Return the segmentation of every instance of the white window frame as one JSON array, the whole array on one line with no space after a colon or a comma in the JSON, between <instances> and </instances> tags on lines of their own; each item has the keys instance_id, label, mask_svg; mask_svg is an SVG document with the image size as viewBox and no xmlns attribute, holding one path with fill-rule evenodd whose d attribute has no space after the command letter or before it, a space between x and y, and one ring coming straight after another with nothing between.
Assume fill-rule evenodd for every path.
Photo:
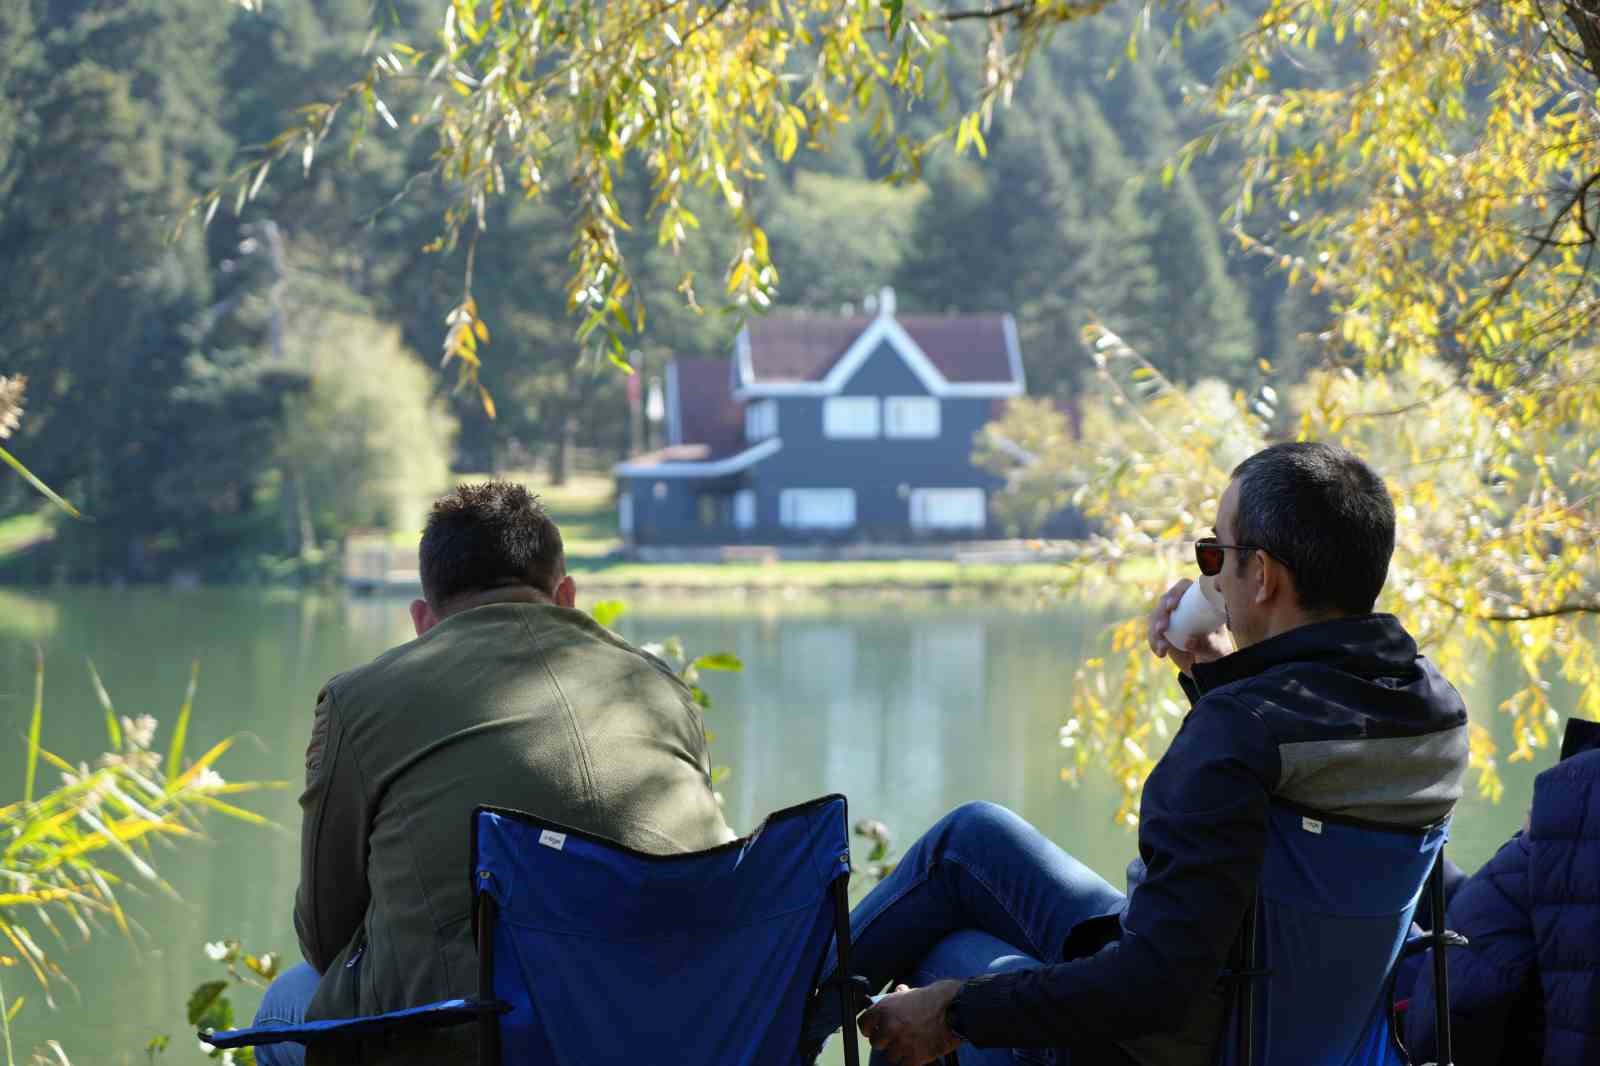
<instances>
[{"instance_id":1,"label":"white window frame","mask_svg":"<svg viewBox=\"0 0 1600 1066\"><path fill-rule=\"evenodd\" d=\"M880 434L880 404L877 397L848 396L827 397L824 402L823 419L823 435L829 439L876 439Z\"/></svg>"},{"instance_id":2,"label":"white window frame","mask_svg":"<svg viewBox=\"0 0 1600 1066\"><path fill-rule=\"evenodd\" d=\"M798 489L785 489L780 492L780 522L786 529L831 530L854 528L856 522L856 493L851 488L802 488Z\"/></svg>"},{"instance_id":3,"label":"white window frame","mask_svg":"<svg viewBox=\"0 0 1600 1066\"><path fill-rule=\"evenodd\" d=\"M754 443L777 436L778 432L778 406L776 400L768 399L750 402L745 409L745 435L747 443Z\"/></svg>"},{"instance_id":4,"label":"white window frame","mask_svg":"<svg viewBox=\"0 0 1600 1066\"><path fill-rule=\"evenodd\" d=\"M987 524L987 499L983 488L927 488L913 489L910 494L910 521L913 529L920 532L935 532L959 530L981 531ZM940 513L937 508L949 506L956 501L961 501L966 507L955 520L951 520L948 512ZM970 504L975 498L978 504L975 520Z\"/></svg>"},{"instance_id":5,"label":"white window frame","mask_svg":"<svg viewBox=\"0 0 1600 1066\"><path fill-rule=\"evenodd\" d=\"M742 489L734 493L733 500L733 523L736 529L747 532L756 526L757 507L756 495L753 489Z\"/></svg>"},{"instance_id":6,"label":"white window frame","mask_svg":"<svg viewBox=\"0 0 1600 1066\"><path fill-rule=\"evenodd\" d=\"M884 435L889 438L902 439L931 439L939 437L941 432L941 404L938 398L931 396L891 396L884 399Z\"/></svg>"}]
</instances>

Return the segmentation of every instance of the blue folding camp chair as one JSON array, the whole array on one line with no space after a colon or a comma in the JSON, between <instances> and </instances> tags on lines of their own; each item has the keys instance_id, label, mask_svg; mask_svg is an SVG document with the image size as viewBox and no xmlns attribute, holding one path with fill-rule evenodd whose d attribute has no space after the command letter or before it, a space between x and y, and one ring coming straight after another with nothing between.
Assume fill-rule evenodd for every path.
<instances>
[{"instance_id":1,"label":"blue folding camp chair","mask_svg":"<svg viewBox=\"0 0 1600 1066\"><path fill-rule=\"evenodd\" d=\"M1396 1035L1392 988L1396 962L1404 955L1434 947L1440 1066L1450 1066L1450 1047L1445 947L1466 943L1464 938L1444 930L1443 850L1449 819L1416 830L1334 816L1275 800L1257 894L1236 941L1232 966L1222 977L1230 986L1230 1009L1218 1066L1277 1066L1280 1062L1313 1066L1406 1066L1409 1060ZM1418 937L1407 936L1423 890L1429 892L1432 930Z\"/></svg>"},{"instance_id":2,"label":"blue folding camp chair","mask_svg":"<svg viewBox=\"0 0 1600 1066\"><path fill-rule=\"evenodd\" d=\"M602 1062L707 1066L799 1066L802 1019L831 942L836 941L840 975L851 973L847 883L850 869L845 798L834 795L774 813L748 837L695 854L652 855L521 812L484 807L473 812L472 878L480 972L478 995L368 1018L315 1022L290 1028L201 1033L202 1040L219 1049L291 1040L304 1043L391 1031L397 1027L478 1023L481 1066L588 1066ZM841 975L827 982L838 993L843 1017L855 1017L861 982ZM848 1066L860 1066L854 1028L846 1025L844 1049Z\"/></svg>"}]
</instances>

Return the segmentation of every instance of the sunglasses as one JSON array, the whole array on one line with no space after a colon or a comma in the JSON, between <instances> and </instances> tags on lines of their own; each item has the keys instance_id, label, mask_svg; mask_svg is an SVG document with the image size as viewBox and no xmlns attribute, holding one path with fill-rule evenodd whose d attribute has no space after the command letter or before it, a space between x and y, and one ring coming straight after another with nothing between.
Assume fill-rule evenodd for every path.
<instances>
[{"instance_id":1,"label":"sunglasses","mask_svg":"<svg viewBox=\"0 0 1600 1066\"><path fill-rule=\"evenodd\" d=\"M1215 576L1221 572L1225 559L1225 551L1229 549L1245 551L1263 550L1260 546L1239 544L1223 544L1213 537L1199 538L1195 543L1195 555L1197 564L1203 576Z\"/></svg>"}]
</instances>

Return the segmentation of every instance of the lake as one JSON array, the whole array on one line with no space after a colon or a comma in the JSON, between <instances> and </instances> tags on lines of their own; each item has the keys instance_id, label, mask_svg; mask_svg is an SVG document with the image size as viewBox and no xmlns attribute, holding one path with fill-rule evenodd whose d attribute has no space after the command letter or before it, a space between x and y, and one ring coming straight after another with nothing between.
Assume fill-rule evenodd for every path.
<instances>
[{"instance_id":1,"label":"lake","mask_svg":"<svg viewBox=\"0 0 1600 1066\"><path fill-rule=\"evenodd\" d=\"M325 679L411 637L405 601L269 590L68 589L34 593L0 592L0 722L14 740L0 751L0 803L21 796L36 643L46 654L44 746L75 762L103 751L104 729L85 666L92 658L121 714L152 713L170 728L195 659L201 678L187 750L194 755L233 733L242 739L219 765L225 778L286 778L294 787L245 799L282 828L276 831L212 820L213 840L162 851L161 869L183 897L181 903L150 893L125 902L142 927L137 948L107 928L89 944L55 951L78 991L59 987L54 1011L22 968L0 970L8 998L28 998L12 1030L19 1060L47 1038L60 1039L75 1065L144 1061L143 1048L153 1034L173 1036L163 1063L200 1063L182 1012L190 990L221 972L203 953L204 942L237 935L255 950L298 955L290 915L298 871L296 798L316 692ZM744 673L707 675L713 760L733 770L721 788L734 828L748 832L764 812L835 790L848 794L852 816L882 819L902 845L959 802L986 798L1012 807L1119 887L1135 837L1111 822L1117 801L1112 781L1092 775L1077 789L1061 783L1065 752L1056 743L1073 672L1109 615L1071 604L854 597L832 601L771 598L717 602L687 594L664 600L637 600L615 628L636 644L679 635L692 652L733 651L745 662ZM1545 751L1536 763L1503 766L1507 799L1494 807L1470 792L1456 818L1450 855L1470 871L1522 823L1534 775L1555 757ZM1466 695L1474 714L1484 720L1515 683L1510 662ZM258 997L247 992L234 997L247 1020ZM58 780L53 769L40 768L41 788Z\"/></svg>"}]
</instances>

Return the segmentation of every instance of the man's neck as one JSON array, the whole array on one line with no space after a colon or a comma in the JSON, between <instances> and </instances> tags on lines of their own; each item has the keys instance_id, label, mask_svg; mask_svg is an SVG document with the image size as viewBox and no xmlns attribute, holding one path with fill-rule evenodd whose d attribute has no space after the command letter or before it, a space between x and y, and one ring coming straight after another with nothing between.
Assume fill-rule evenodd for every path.
<instances>
[{"instance_id":1,"label":"man's neck","mask_svg":"<svg viewBox=\"0 0 1600 1066\"><path fill-rule=\"evenodd\" d=\"M1321 610L1309 611L1293 608L1270 616L1262 633L1254 643L1258 643L1307 625L1349 617L1347 613L1337 610Z\"/></svg>"},{"instance_id":2,"label":"man's neck","mask_svg":"<svg viewBox=\"0 0 1600 1066\"><path fill-rule=\"evenodd\" d=\"M549 595L528 585L512 585L459 596L446 602L437 613L437 617L441 620L478 607L499 603L525 603L549 605L553 602Z\"/></svg>"}]
</instances>

